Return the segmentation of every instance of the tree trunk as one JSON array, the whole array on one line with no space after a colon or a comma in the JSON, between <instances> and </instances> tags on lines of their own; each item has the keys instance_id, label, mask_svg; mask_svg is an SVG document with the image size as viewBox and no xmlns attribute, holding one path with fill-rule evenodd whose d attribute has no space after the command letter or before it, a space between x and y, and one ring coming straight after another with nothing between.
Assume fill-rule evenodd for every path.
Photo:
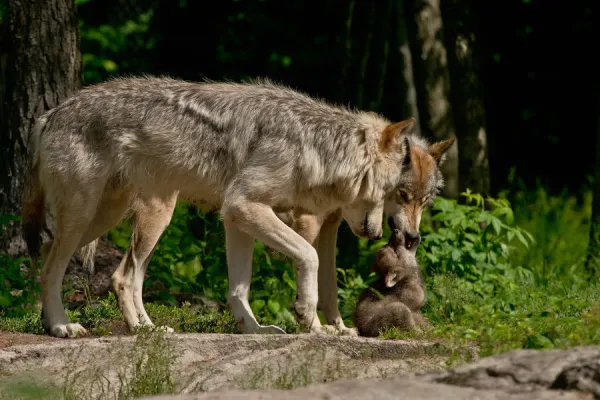
<instances>
[{"instance_id":1,"label":"tree trunk","mask_svg":"<svg viewBox=\"0 0 600 400\"><path fill-rule=\"evenodd\" d=\"M467 189L485 196L490 194L490 176L488 155L485 111L480 74L478 46L479 32L476 14L470 0L448 0L443 3L442 15L444 22L444 30L448 51L448 58L452 91L451 95L453 110L453 114L458 140L459 172L459 188L461 192Z\"/></svg>"},{"instance_id":2,"label":"tree trunk","mask_svg":"<svg viewBox=\"0 0 600 400\"><path fill-rule=\"evenodd\" d=\"M455 135L455 131L450 101L450 83L446 50L443 40L443 34L442 19L440 9L440 0L415 0L406 2L407 23L413 58L413 66L421 126L423 135L437 141L446 139ZM447 152L447 158L441 169L446 180L446 184L442 193L445 197L457 198L459 193L458 176L458 148L455 144Z\"/></svg>"},{"instance_id":3,"label":"tree trunk","mask_svg":"<svg viewBox=\"0 0 600 400\"><path fill-rule=\"evenodd\" d=\"M416 118L417 122L415 129L416 134L421 134L421 122L419 116L417 100L417 93L415 85L413 70L413 61L409 41L405 11L406 9L404 0L398 0L395 2L396 22L396 48L399 53L399 72L397 81L398 83L399 100L401 111L401 115L400 119L403 120L412 117Z\"/></svg>"},{"instance_id":4,"label":"tree trunk","mask_svg":"<svg viewBox=\"0 0 600 400\"><path fill-rule=\"evenodd\" d=\"M26 145L30 129L38 116L57 105L75 91L79 86L81 75L81 59L78 47L79 43L79 26L74 0L9 0L6 20L3 24L5 31L2 40L0 82L0 146L3 150L3 156L0 161L0 215L12 214L19 215L21 198L23 187L23 176L27 153ZM17 229L15 224L13 231L4 236L4 240L0 245L0 249L7 249L9 239L14 238Z\"/></svg>"},{"instance_id":5,"label":"tree trunk","mask_svg":"<svg viewBox=\"0 0 600 400\"><path fill-rule=\"evenodd\" d=\"M596 153L593 190L592 214L589 237L589 241L587 258L585 268L590 277L597 276L600 264L600 112L597 116L596 135ZM598 111L600 111L600 95L598 95L596 106Z\"/></svg>"}]
</instances>

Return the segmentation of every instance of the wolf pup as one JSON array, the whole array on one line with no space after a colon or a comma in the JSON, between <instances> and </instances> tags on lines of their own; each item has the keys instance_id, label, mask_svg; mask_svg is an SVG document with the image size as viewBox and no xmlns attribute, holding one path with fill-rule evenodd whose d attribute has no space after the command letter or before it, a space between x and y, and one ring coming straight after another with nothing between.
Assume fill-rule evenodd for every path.
<instances>
[{"instance_id":1,"label":"wolf pup","mask_svg":"<svg viewBox=\"0 0 600 400\"><path fill-rule=\"evenodd\" d=\"M358 300L354 318L354 322L360 335L372 337L378 336L382 328L397 327L403 330L409 330L418 326L429 324L419 311L424 302L425 298L420 268L416 261L415 255L418 242L406 243L405 235L401 234L399 230L394 230L387 245L377 251L376 262L370 269L379 275L380 279L362 292Z\"/></svg>"},{"instance_id":2,"label":"wolf pup","mask_svg":"<svg viewBox=\"0 0 600 400\"><path fill-rule=\"evenodd\" d=\"M245 333L284 333L278 326L259 326L250 308L249 299L254 241L258 240L294 260L297 270L297 299L293 306L299 323L314 332L322 327L317 316L319 257L315 247L277 217L275 213L299 208L323 221L334 212L346 221L357 236L380 239L385 200L401 186L407 147L402 140L414 123L414 119L393 123L379 115L332 105L283 86L264 81L248 83L188 82L168 78L132 77L117 79L86 87L38 119L29 137L30 158L26 170L23 205L23 235L34 263L41 254L43 263L41 274L42 324L51 336L70 337L87 334L85 328L68 320L61 300L61 287L67 263L75 251L85 247L86 258L90 259L97 238L119 223L127 212L133 216L132 244L111 279L125 321L132 332L139 324L152 325L142 302L144 274L159 238L170 221L177 199L189 200L205 209L219 210L224 222L229 284L228 303L241 331ZM53 239L42 246L40 234L45 225L45 206L49 207L55 218ZM431 154L442 155L438 145Z\"/></svg>"}]
</instances>

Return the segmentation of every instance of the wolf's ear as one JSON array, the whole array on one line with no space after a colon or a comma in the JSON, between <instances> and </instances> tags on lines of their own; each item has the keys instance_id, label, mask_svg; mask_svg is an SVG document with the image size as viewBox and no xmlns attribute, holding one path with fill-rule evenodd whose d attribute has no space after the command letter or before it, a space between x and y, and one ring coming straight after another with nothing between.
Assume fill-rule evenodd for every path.
<instances>
[{"instance_id":1,"label":"wolf's ear","mask_svg":"<svg viewBox=\"0 0 600 400\"><path fill-rule=\"evenodd\" d=\"M402 142L404 158L403 157L402 166L406 167L410 166L411 162L410 142L408 137L406 136L405 135L403 142Z\"/></svg>"},{"instance_id":2,"label":"wolf's ear","mask_svg":"<svg viewBox=\"0 0 600 400\"><path fill-rule=\"evenodd\" d=\"M412 117L405 120L392 124L388 125L384 130L381 135L380 142L380 147L383 151L387 151L391 148L393 144L397 142L401 135L409 134L413 129L416 123L416 119Z\"/></svg>"},{"instance_id":3,"label":"wolf's ear","mask_svg":"<svg viewBox=\"0 0 600 400\"><path fill-rule=\"evenodd\" d=\"M434 143L429 146L428 152L434 159L437 162L438 166L442 164L445 159L445 155L446 151L450 148L455 141L457 137L452 137L446 140Z\"/></svg>"}]
</instances>

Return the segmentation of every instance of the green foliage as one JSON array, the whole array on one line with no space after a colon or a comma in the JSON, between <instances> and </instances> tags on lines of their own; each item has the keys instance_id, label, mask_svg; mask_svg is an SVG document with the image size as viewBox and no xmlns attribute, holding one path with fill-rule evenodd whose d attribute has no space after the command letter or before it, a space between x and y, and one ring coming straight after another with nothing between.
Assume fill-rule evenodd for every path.
<instances>
[{"instance_id":1,"label":"green foliage","mask_svg":"<svg viewBox=\"0 0 600 400\"><path fill-rule=\"evenodd\" d=\"M9 317L23 315L31 306L35 301L36 296L39 292L39 287L35 280L31 279L28 275L24 274L24 270L30 270L30 260L27 258L13 258L5 254L0 254L0 288L0 317ZM0 216L0 233L5 230L9 229L13 223L21 219L15 216Z\"/></svg>"},{"instance_id":2,"label":"green foliage","mask_svg":"<svg viewBox=\"0 0 600 400\"><path fill-rule=\"evenodd\" d=\"M581 344L598 344L600 336L600 292L595 284L582 279L592 196L584 194L582 206L571 196L564 195L551 197L540 187L536 191L515 193L511 204L505 199L485 199L469 192L463 193L466 204L442 198L436 199L430 219L424 218L422 225L423 241L417 253L425 273L427 297L423 312L432 324L429 328L416 332L401 332L392 329L382 333L385 338L441 338L459 343L475 342L481 346L483 356L517 348L557 348ZM171 326L179 332L202 332L231 333L237 331L235 322L228 309L195 309L188 302L178 307L174 295L179 292L197 293L226 303L227 276L223 226L217 215L201 213L184 204L178 204L171 224L165 232L150 263L146 290L152 297L146 307L155 324ZM256 241L253 265L251 307L262 324L280 324L288 333L301 331L291 313L291 305L296 294L294 270L291 261ZM358 239L358 258L350 265L338 265L339 299L341 313L347 325L352 325L352 316L359 293L376 278L368 269L374 259L376 250L386 243L386 238L376 241ZM84 325L95 335L106 335L122 319L115 298L112 294L105 299L68 312L71 319ZM31 311L32 296L23 299L10 319L5 308L0 321L0 330L42 333L38 310ZM28 260L10 260L0 274L14 274L14 279L1 279L2 295L18 286L32 284L20 275L20 263ZM132 232L126 223L110 232L109 237L124 250L129 244ZM357 251L338 242L338 253ZM386 225L384 238L390 234Z\"/></svg>"},{"instance_id":3,"label":"green foliage","mask_svg":"<svg viewBox=\"0 0 600 400\"><path fill-rule=\"evenodd\" d=\"M145 57L135 56L145 54L156 45L156 35L150 32L150 25L155 12L151 6L146 9L127 12L110 13L110 23L95 25L90 25L83 19L79 20L80 28L83 70L83 79L86 84L98 83L113 75L143 71L149 69L149 63ZM81 8L95 0L77 0L77 6Z\"/></svg>"},{"instance_id":4,"label":"green foliage","mask_svg":"<svg viewBox=\"0 0 600 400\"><path fill-rule=\"evenodd\" d=\"M87 360L87 368L77 368L81 362L77 353L71 354L70 366L65 369L67 373L63 388L63 399L68 400L82 399L97 400L111 399L128 400L148 396L162 394L174 394L177 376L174 369L177 358L174 346L163 331L140 330L131 349L121 349L122 359L117 365L116 372L118 379L117 384L112 384L107 374L109 373L97 359Z\"/></svg>"},{"instance_id":5,"label":"green foliage","mask_svg":"<svg viewBox=\"0 0 600 400\"><path fill-rule=\"evenodd\" d=\"M488 281L492 286L499 275L514 274L525 277L531 272L523 268L509 264L510 255L516 241L527 249L534 240L528 232L514 225L514 213L506 199L483 199L481 195L468 192L460 194L468 200L465 205L443 198L437 198L433 207L434 213L431 225L423 224L422 233L424 238L423 245L419 250L426 268L427 276L452 273L469 281Z\"/></svg>"},{"instance_id":6,"label":"green foliage","mask_svg":"<svg viewBox=\"0 0 600 400\"><path fill-rule=\"evenodd\" d=\"M592 193L590 189L576 196L565 191L555 196L550 196L543 186L539 186L533 190L521 190L513 196L513 203L518 211L515 215L515 222L525 229L533 234L536 239L535 245L529 249L516 249L513 255L513 262L527 266L532 272L536 283L546 285L555 280L562 280L567 278L580 284L586 284L587 276L584 272L584 264L588 244L592 202Z\"/></svg>"},{"instance_id":7,"label":"green foliage","mask_svg":"<svg viewBox=\"0 0 600 400\"><path fill-rule=\"evenodd\" d=\"M169 289L160 291L152 298L170 304L176 304L173 293L184 292L197 293L226 303L228 284L223 225L219 219L212 215L205 215L190 209L186 204L181 203L176 206L171 223L162 236L149 266L149 279L144 283L147 288L157 287ZM287 326L291 329L297 324L290 310L290 306L295 296L295 282L294 269L290 260L270 251L260 242L255 242L254 267L252 278L251 306L255 314ZM127 224L122 224L109 233L109 237L124 251L129 245L132 232Z\"/></svg>"}]
</instances>

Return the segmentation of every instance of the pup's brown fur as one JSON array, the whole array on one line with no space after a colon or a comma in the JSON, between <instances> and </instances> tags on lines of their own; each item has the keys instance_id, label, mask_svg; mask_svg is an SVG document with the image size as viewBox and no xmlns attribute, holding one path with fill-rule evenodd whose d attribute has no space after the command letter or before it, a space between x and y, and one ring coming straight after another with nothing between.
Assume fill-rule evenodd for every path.
<instances>
[{"instance_id":1,"label":"pup's brown fur","mask_svg":"<svg viewBox=\"0 0 600 400\"><path fill-rule=\"evenodd\" d=\"M377 251L375 264L371 267L372 271L377 273L380 277L372 286L364 290L360 295L354 317L354 322L360 336L377 337L383 328L395 327L405 330L428 324L427 320L419 312L425 300L425 296L420 269L415 259L416 246L408 250L404 244L405 236L398 230L394 230L387 245Z\"/></svg>"}]
</instances>

